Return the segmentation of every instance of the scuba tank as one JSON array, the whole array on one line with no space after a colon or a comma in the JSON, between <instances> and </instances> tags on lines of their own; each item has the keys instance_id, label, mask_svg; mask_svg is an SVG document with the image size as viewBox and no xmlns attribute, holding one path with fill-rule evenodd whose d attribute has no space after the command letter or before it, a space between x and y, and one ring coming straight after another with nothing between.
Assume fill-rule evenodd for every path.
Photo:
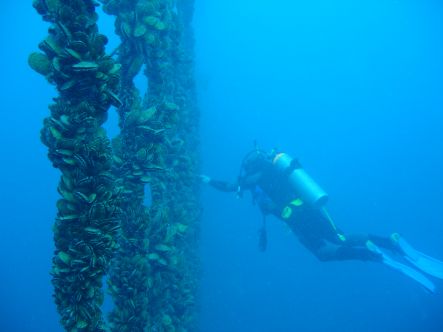
<instances>
[{"instance_id":1,"label":"scuba tank","mask_svg":"<svg viewBox=\"0 0 443 332\"><path fill-rule=\"evenodd\" d=\"M277 171L287 175L287 180L292 188L302 201L311 206L317 208L321 208L328 201L328 196L326 192L309 176L296 159L291 158L287 153L277 153L272 162Z\"/></svg>"}]
</instances>

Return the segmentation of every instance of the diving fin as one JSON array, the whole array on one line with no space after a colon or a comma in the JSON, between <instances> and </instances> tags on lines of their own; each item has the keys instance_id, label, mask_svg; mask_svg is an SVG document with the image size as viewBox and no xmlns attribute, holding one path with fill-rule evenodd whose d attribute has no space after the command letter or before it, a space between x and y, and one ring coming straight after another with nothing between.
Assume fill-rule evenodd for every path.
<instances>
[{"instance_id":1,"label":"diving fin","mask_svg":"<svg viewBox=\"0 0 443 332\"><path fill-rule=\"evenodd\" d=\"M381 255L383 264L392 268L399 271L417 282L423 286L427 291L431 293L435 293L435 286L431 280L430 280L424 275L418 271L391 258L371 241L367 241L366 245L368 249L372 251Z\"/></svg>"},{"instance_id":2,"label":"diving fin","mask_svg":"<svg viewBox=\"0 0 443 332\"><path fill-rule=\"evenodd\" d=\"M391 240L398 245L398 247L404 255L405 259L417 268L426 273L436 278L443 279L443 262L439 260L429 256L415 249L403 238L397 233L391 234Z\"/></svg>"}]
</instances>

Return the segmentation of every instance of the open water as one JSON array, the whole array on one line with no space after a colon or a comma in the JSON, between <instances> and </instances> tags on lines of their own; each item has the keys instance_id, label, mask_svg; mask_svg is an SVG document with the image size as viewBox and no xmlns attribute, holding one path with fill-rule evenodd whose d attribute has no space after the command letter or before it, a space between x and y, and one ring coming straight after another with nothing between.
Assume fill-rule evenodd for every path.
<instances>
[{"instance_id":1,"label":"open water","mask_svg":"<svg viewBox=\"0 0 443 332\"><path fill-rule=\"evenodd\" d=\"M251 149L254 139L265 149L276 147L299 158L307 170L330 195L328 207L337 224L347 232L368 232L384 235L397 231L423 252L443 259L443 7L438 0L313 0L309 1L197 0L195 10L196 71L201 119L202 172L218 179L235 180L242 157ZM268 223L268 250L261 254L257 248L257 232L261 225L261 215L246 196L242 199L207 188L202 189L203 218L200 245L202 266L201 295L201 332L301 332L443 331L443 282L436 280L437 294L430 295L408 278L379 264L358 262L320 263L305 249L280 221L271 218ZM49 274L53 245L51 228L56 212L58 172L51 167L39 137L42 120L48 113L47 106L56 93L48 83L28 67L27 58L46 34L47 26L32 8L31 1L2 1L0 15L1 114L0 129L1 154L0 175L0 331L36 332L61 330L53 301ZM111 39L111 48L118 43L113 31L112 18L101 17L100 27ZM111 111L108 129L112 135L116 133L115 116Z\"/></svg>"}]
</instances>

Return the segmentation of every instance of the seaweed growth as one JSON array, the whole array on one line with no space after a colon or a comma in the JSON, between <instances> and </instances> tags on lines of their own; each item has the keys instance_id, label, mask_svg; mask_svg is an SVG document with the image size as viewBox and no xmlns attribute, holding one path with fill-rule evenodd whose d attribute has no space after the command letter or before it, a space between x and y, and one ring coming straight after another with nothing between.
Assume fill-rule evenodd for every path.
<instances>
[{"instance_id":1,"label":"seaweed growth","mask_svg":"<svg viewBox=\"0 0 443 332\"><path fill-rule=\"evenodd\" d=\"M50 107L51 115L45 119L41 134L41 140L48 148L48 156L52 163L62 174L58 189L62 198L57 202L57 218L54 226L55 254L51 271L55 302L63 325L67 331L105 331L104 323L100 307L103 301L102 279L108 268L110 260L116 247L116 241L119 231L120 208L118 203L119 193L118 183L111 172L112 158L110 142L101 126L106 119L109 106L121 104L117 96L120 66L110 57L105 55L106 37L98 32L94 0L34 0L33 5L46 21L50 22L49 35L38 46L45 53L32 53L29 58L30 66L46 77L49 82L55 85L59 93Z\"/></svg>"}]
</instances>

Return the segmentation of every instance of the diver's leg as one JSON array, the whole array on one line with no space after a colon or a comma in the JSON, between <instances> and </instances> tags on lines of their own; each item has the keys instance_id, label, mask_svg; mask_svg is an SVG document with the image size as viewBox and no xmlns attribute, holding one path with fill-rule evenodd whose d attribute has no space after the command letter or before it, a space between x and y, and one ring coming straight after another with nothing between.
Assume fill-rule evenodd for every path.
<instances>
[{"instance_id":1,"label":"diver's leg","mask_svg":"<svg viewBox=\"0 0 443 332\"><path fill-rule=\"evenodd\" d=\"M395 253L400 253L400 249L398 244L393 241L391 237L384 237L371 234L348 234L344 237L346 239L343 244L347 246L357 247L356 246L366 247L367 241L371 241L376 245L381 248L389 250Z\"/></svg>"},{"instance_id":2,"label":"diver's leg","mask_svg":"<svg viewBox=\"0 0 443 332\"><path fill-rule=\"evenodd\" d=\"M389 250L395 253L400 253L400 249L398 245L393 241L391 237L383 237L370 234L367 238L379 247Z\"/></svg>"},{"instance_id":3,"label":"diver's leg","mask_svg":"<svg viewBox=\"0 0 443 332\"><path fill-rule=\"evenodd\" d=\"M311 250L316 256L320 261L338 261L351 260L372 261L376 261L380 262L382 258L381 254L372 251L365 247L357 247L346 245L339 245L332 243L328 241L324 241L323 245L319 246L316 250Z\"/></svg>"},{"instance_id":4,"label":"diver's leg","mask_svg":"<svg viewBox=\"0 0 443 332\"><path fill-rule=\"evenodd\" d=\"M302 242L311 252L313 252L320 261L338 261L351 260L372 261L379 262L400 272L416 281L424 287L428 291L432 293L435 292L435 286L431 281L418 271L393 259L388 255L382 251L366 235L366 242L365 240L365 236L357 236L349 238L349 241L343 241L343 244L338 244L323 240L314 247ZM423 268L421 270L438 277L439 273L431 273ZM439 270L434 268L433 272Z\"/></svg>"}]
</instances>

